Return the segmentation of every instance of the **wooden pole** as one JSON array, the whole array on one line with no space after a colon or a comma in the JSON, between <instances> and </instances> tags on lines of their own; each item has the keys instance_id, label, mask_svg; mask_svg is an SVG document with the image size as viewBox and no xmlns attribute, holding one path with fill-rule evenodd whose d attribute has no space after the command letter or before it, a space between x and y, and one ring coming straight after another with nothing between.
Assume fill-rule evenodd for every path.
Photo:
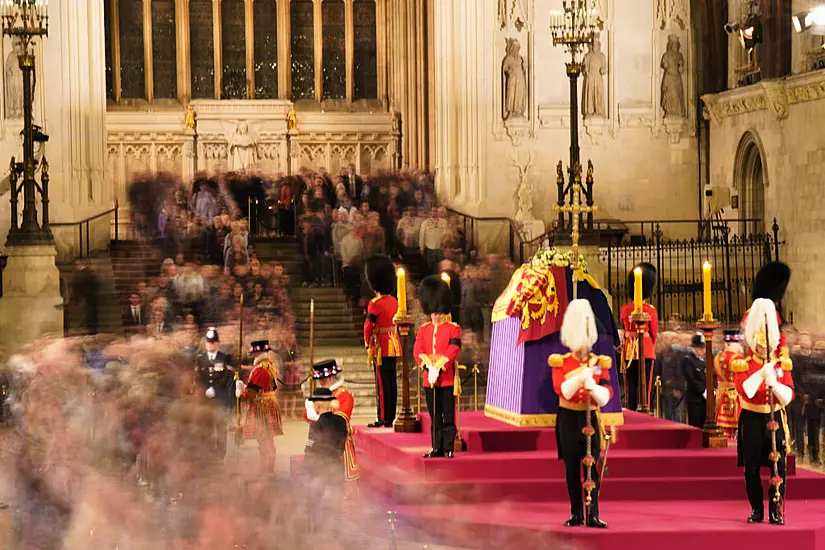
<instances>
[{"instance_id":1,"label":"wooden pole","mask_svg":"<svg viewBox=\"0 0 825 550\"><path fill-rule=\"evenodd\" d=\"M402 406L401 411L394 423L394 431L408 433L419 432L421 428L419 420L412 410L410 400L410 387L409 378L410 372L409 355L407 352L407 343L414 322L411 317L406 316L402 317L397 317L394 319L399 336L402 354L402 359L401 363L402 367Z\"/></svg>"},{"instance_id":2,"label":"wooden pole","mask_svg":"<svg viewBox=\"0 0 825 550\"><path fill-rule=\"evenodd\" d=\"M314 298L312 298L310 302L310 327L309 350L309 359L310 361L309 368L311 372L314 364L314 326L315 304ZM315 381L314 377L310 376L310 395L314 394L315 385Z\"/></svg>"},{"instance_id":3,"label":"wooden pole","mask_svg":"<svg viewBox=\"0 0 825 550\"><path fill-rule=\"evenodd\" d=\"M630 319L633 324L634 322L638 340L638 348L637 359L639 380L638 383L637 406L636 411L641 413L650 415L651 411L647 402L648 394L647 389L648 381L646 369L644 337L646 324L651 320L651 316L643 310L632 312Z\"/></svg>"},{"instance_id":4,"label":"wooden pole","mask_svg":"<svg viewBox=\"0 0 825 550\"><path fill-rule=\"evenodd\" d=\"M705 341L706 391L706 419L703 429L703 447L708 448L726 448L728 443L723 431L718 425L716 421L716 410L714 386L713 350L712 345L713 331L721 326L716 321L704 319L697 323L697 328L703 333Z\"/></svg>"}]
</instances>

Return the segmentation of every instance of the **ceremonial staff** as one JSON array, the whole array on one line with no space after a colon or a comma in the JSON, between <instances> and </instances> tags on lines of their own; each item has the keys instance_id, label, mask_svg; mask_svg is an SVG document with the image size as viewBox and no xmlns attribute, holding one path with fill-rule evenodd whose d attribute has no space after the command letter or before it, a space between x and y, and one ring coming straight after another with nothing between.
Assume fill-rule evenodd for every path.
<instances>
[{"instance_id":1,"label":"ceremonial staff","mask_svg":"<svg viewBox=\"0 0 825 550\"><path fill-rule=\"evenodd\" d=\"M244 296L241 292L240 301L239 331L238 344L238 365L234 375L235 385L237 389L237 382L240 378L240 374L242 362L243 348L243 314ZM236 449L239 449L242 443L242 436L243 432L241 424L241 407L240 396L236 391L235 406L235 439ZM239 452L237 456L239 457Z\"/></svg>"},{"instance_id":2,"label":"ceremonial staff","mask_svg":"<svg viewBox=\"0 0 825 550\"><path fill-rule=\"evenodd\" d=\"M309 368L311 373L314 363L314 333L315 301L313 297L310 302L310 326L309 349L309 355L310 363ZM310 396L314 393L315 385L315 381L314 377L310 376Z\"/></svg>"},{"instance_id":3,"label":"ceremonial staff","mask_svg":"<svg viewBox=\"0 0 825 550\"><path fill-rule=\"evenodd\" d=\"M770 416L768 427L771 437L771 451L769 458L772 464L772 475L769 483L774 490L774 494L772 500L784 517L784 503L781 496L780 487L783 482L782 478L779 473L778 464L781 456L777 448L777 442L776 433L779 427L778 423L775 416L775 397L773 392L773 388L768 388ZM770 360L772 352L770 345L768 326L768 319L766 313L765 320L765 326L766 360Z\"/></svg>"}]
</instances>

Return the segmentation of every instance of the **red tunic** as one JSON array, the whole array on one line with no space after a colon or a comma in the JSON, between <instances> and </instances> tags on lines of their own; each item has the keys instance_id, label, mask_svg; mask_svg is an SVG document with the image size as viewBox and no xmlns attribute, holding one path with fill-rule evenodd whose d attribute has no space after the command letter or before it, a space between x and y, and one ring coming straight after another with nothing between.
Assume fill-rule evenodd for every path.
<instances>
[{"instance_id":1,"label":"red tunic","mask_svg":"<svg viewBox=\"0 0 825 550\"><path fill-rule=\"evenodd\" d=\"M276 367L269 359L264 359L256 364L250 375L247 386L241 394L240 398L245 401L249 401L244 429L244 437L248 439L259 439L283 434L281 414L275 391L277 387L276 382Z\"/></svg>"},{"instance_id":2,"label":"red tunic","mask_svg":"<svg viewBox=\"0 0 825 550\"><path fill-rule=\"evenodd\" d=\"M623 306L620 311L620 317L625 333L623 350L623 356L626 361L630 361L638 359L638 339L635 330L635 325L630 321L630 317L634 310L634 305L632 302ZM654 346L658 333L658 320L656 308L649 304L643 303L643 311L650 315L651 320L645 324L645 333L644 338L645 346L644 355L645 359L655 359L655 353Z\"/></svg>"},{"instance_id":3,"label":"red tunic","mask_svg":"<svg viewBox=\"0 0 825 550\"><path fill-rule=\"evenodd\" d=\"M398 302L393 296L382 295L374 298L369 302L367 310L367 317L364 323L364 341L368 348L374 345L374 337L380 347L380 353L374 356L391 357L397 357L401 355L400 343L396 328L393 320L398 310ZM372 349L377 352L377 347Z\"/></svg>"},{"instance_id":4,"label":"red tunic","mask_svg":"<svg viewBox=\"0 0 825 550\"><path fill-rule=\"evenodd\" d=\"M418 332L414 348L414 358L420 366L423 361L422 355L435 356L440 355L447 358L443 371L436 382L436 387L454 387L455 365L461 350L461 330L458 324L451 322L443 322L436 327L433 323L429 322L421 326ZM425 374L423 382L424 387L431 387L427 376Z\"/></svg>"},{"instance_id":5,"label":"red tunic","mask_svg":"<svg viewBox=\"0 0 825 550\"><path fill-rule=\"evenodd\" d=\"M770 413L769 399L770 391L764 380L752 398L748 398L743 388L743 383L752 375L760 370L764 363L763 359L752 354L744 358L738 356L731 361L731 369L734 374L735 387L738 393L741 409L763 414ZM776 375L779 383L794 389L794 382L791 374L792 366L791 359L781 358L777 364ZM783 408L775 399L775 411Z\"/></svg>"},{"instance_id":6,"label":"red tunic","mask_svg":"<svg viewBox=\"0 0 825 550\"><path fill-rule=\"evenodd\" d=\"M586 361L581 361L570 353L562 355L558 354L551 355L548 362L552 368L552 377L554 389L559 398L559 406L570 410L585 411L590 405L590 410L597 410L597 405L582 384L570 400L563 398L561 386L565 381L579 373L583 368L590 366L594 368L593 380L610 391L610 396L612 400L613 392L610 383L609 369L612 362L611 357L588 354Z\"/></svg>"},{"instance_id":7,"label":"red tunic","mask_svg":"<svg viewBox=\"0 0 825 550\"><path fill-rule=\"evenodd\" d=\"M737 352L730 349L726 349L718 353L714 359L714 367L718 381L716 403L716 416L717 424L725 431L728 436L732 436L737 428L740 410L737 391L731 366L732 361L739 356Z\"/></svg>"}]
</instances>

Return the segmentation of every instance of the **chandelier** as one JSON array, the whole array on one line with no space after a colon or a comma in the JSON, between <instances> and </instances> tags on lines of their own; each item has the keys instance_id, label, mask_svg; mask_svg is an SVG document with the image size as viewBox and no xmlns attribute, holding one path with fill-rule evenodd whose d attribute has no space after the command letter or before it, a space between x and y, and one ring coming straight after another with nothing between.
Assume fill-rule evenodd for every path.
<instances>
[{"instance_id":1,"label":"chandelier","mask_svg":"<svg viewBox=\"0 0 825 550\"><path fill-rule=\"evenodd\" d=\"M0 0L0 21L2 25L2 34L19 38L28 44L35 36L48 36L48 4L49 0Z\"/></svg>"},{"instance_id":2,"label":"chandelier","mask_svg":"<svg viewBox=\"0 0 825 550\"><path fill-rule=\"evenodd\" d=\"M601 28L603 23L598 16L591 2L584 0L563 1L563 9L551 11L550 16L550 28L554 46L562 45L575 56L583 47L592 43L597 30Z\"/></svg>"}]
</instances>

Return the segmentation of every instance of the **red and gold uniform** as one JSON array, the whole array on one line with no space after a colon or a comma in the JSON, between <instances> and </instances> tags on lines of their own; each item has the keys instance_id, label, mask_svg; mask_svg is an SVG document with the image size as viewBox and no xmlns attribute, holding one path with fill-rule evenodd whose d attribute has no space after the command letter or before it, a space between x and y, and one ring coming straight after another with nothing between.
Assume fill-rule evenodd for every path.
<instances>
[{"instance_id":1,"label":"red and gold uniform","mask_svg":"<svg viewBox=\"0 0 825 550\"><path fill-rule=\"evenodd\" d=\"M461 330L458 324L446 321L437 325L431 322L426 323L419 328L414 347L414 357L417 363L426 369L423 384L430 391L425 391L428 410L433 420L432 446L433 450L432 456L452 455L457 431L455 420L454 380L457 360L461 350ZM435 375L433 371L439 371L435 383L431 384L429 378L430 374Z\"/></svg>"},{"instance_id":2,"label":"red and gold uniform","mask_svg":"<svg viewBox=\"0 0 825 550\"><path fill-rule=\"evenodd\" d=\"M253 369L245 388L240 392L240 399L249 403L243 430L244 439L254 439L258 441L261 460L261 470L267 473L274 473L275 457L275 448L273 436L283 435L281 412L276 396L277 382L277 374L275 364L265 355L258 355L255 360Z\"/></svg>"},{"instance_id":3,"label":"red and gold uniform","mask_svg":"<svg viewBox=\"0 0 825 550\"><path fill-rule=\"evenodd\" d=\"M734 380L734 374L731 369L731 362L740 355L736 350L726 349L717 354L714 359L714 367L717 378L716 409L716 420L719 427L723 429L726 435L730 438L736 434L739 417L739 402Z\"/></svg>"},{"instance_id":4,"label":"red and gold uniform","mask_svg":"<svg viewBox=\"0 0 825 550\"><path fill-rule=\"evenodd\" d=\"M776 460L781 481L779 488L782 501L785 496L786 457L788 440L788 432L784 406L777 396L777 391L769 388L766 381L762 381L753 395L749 398L745 388L754 375L758 377L765 364L765 358L752 351L745 357L734 358L730 363L741 408L738 425L738 437L737 446L739 467L744 466L747 494L756 518L755 522L761 521L764 514L763 493L760 471L762 467L773 467L772 456L770 396L774 392L776 431ZM772 365L777 384L789 389L784 390L789 394L788 403L793 397L792 363L790 359L782 357ZM781 506L777 504L769 496L770 506L771 523L783 523ZM769 494L773 496L773 490Z\"/></svg>"},{"instance_id":5,"label":"red and gold uniform","mask_svg":"<svg viewBox=\"0 0 825 550\"><path fill-rule=\"evenodd\" d=\"M377 403L377 421L372 427L391 427L395 419L397 404L397 374L396 369L397 357L401 355L401 346L395 325L393 320L398 310L398 301L390 295L378 295L369 302L367 310L367 315L364 325L364 340L368 350L370 363L374 365L376 379Z\"/></svg>"},{"instance_id":6,"label":"red and gold uniform","mask_svg":"<svg viewBox=\"0 0 825 550\"><path fill-rule=\"evenodd\" d=\"M638 394L639 376L638 360L639 356L638 339L635 324L629 320L635 308L632 302L623 306L620 311L620 317L624 331L624 340L622 352L627 376L627 386L626 390L627 398L626 408L630 410L636 410L639 398ZM654 346L658 335L658 315L655 307L645 302L642 307L643 311L650 316L650 321L645 323L644 346L643 355L648 377L652 377L653 363L656 355ZM650 396L643 396L644 400ZM648 383L648 389L652 385Z\"/></svg>"}]
</instances>

